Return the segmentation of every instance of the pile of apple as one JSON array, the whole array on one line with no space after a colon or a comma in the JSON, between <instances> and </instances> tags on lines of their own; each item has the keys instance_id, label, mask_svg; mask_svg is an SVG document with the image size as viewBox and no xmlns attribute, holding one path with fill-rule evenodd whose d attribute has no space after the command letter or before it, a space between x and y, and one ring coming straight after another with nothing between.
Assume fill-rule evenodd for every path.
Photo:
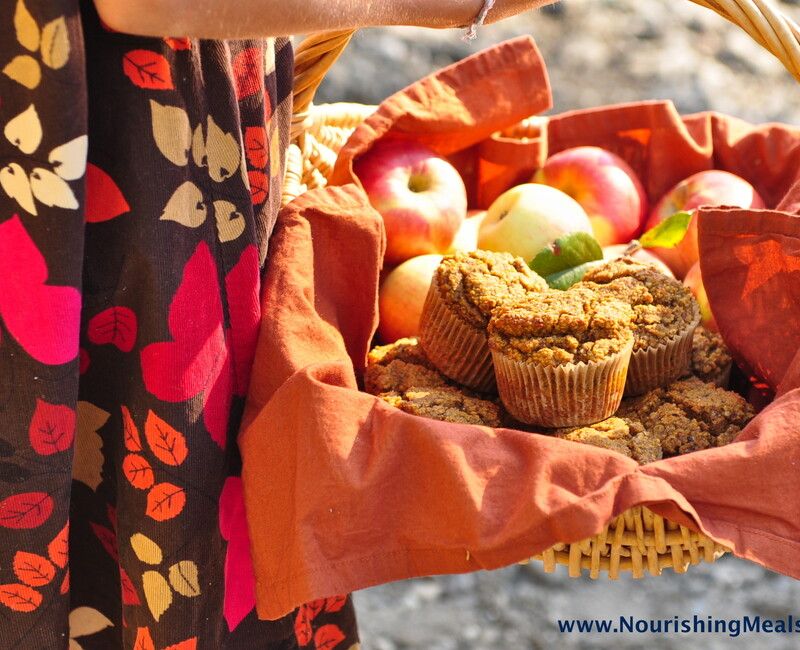
<instances>
[{"instance_id":1,"label":"pile of apple","mask_svg":"<svg viewBox=\"0 0 800 650\"><path fill-rule=\"evenodd\" d=\"M537 255L572 233L588 233L602 246L602 255L606 260L622 255L632 241L680 212L692 214L680 243L671 248L639 248L634 256L659 266L665 272L683 280L699 301L704 326L717 330L700 276L696 210L701 206L765 207L762 199L748 182L732 173L716 170L702 171L682 181L665 194L650 211L642 184L628 164L615 154L597 147L584 146L565 150L550 156L529 182L512 188L497 198L487 211L468 210L465 186L458 172L449 162L423 146L412 142L378 143L355 163L355 171L374 208L383 216L387 237L384 275L379 294L380 321L378 333L384 344L417 334L420 314L434 272L445 253L480 249L509 252L531 263Z\"/></svg>"}]
</instances>

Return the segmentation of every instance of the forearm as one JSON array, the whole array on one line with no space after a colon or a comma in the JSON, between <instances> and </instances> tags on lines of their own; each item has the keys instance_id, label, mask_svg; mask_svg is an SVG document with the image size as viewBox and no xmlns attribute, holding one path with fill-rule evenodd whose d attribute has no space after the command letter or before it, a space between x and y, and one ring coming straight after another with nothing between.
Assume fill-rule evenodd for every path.
<instances>
[{"instance_id":1,"label":"forearm","mask_svg":"<svg viewBox=\"0 0 800 650\"><path fill-rule=\"evenodd\" d=\"M149 36L187 36L205 38L230 38L274 36L386 25L414 25L437 28L457 27L471 22L482 6L484 0L94 0L100 15L109 26L120 31Z\"/></svg>"}]
</instances>

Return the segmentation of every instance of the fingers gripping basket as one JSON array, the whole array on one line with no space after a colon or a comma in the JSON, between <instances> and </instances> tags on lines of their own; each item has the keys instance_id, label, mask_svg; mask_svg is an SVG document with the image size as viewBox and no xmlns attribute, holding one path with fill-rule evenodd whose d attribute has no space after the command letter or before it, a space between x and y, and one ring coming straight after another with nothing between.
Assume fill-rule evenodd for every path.
<instances>
[{"instance_id":1,"label":"fingers gripping basket","mask_svg":"<svg viewBox=\"0 0 800 650\"><path fill-rule=\"evenodd\" d=\"M665 519L643 506L628 509L611 521L595 536L577 542L557 544L533 558L542 561L546 571L552 572L558 564L567 565L570 577L580 577L586 568L591 578L597 578L604 570L613 580L623 571L629 571L636 579L647 573L658 575L667 567L683 574L689 565L714 561L728 550L705 535ZM338 153L355 128L374 111L375 107L349 103L312 106L313 96L325 74L350 40L352 31L314 35L303 41L297 50L294 98L293 141L288 152L282 200L285 205L307 190L326 186ZM766 0L690 0L696 4L709 8L739 27L780 60L796 79L800 80L800 29ZM505 132L512 137L525 137L539 133L540 118L532 117Z\"/></svg>"}]
</instances>

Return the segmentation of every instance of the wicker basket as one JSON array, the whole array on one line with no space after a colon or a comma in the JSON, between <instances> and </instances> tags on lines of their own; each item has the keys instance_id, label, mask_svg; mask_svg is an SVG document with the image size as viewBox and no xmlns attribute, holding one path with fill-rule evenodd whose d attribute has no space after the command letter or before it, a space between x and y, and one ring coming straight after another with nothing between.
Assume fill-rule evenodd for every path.
<instances>
[{"instance_id":1,"label":"wicker basket","mask_svg":"<svg viewBox=\"0 0 800 650\"><path fill-rule=\"evenodd\" d=\"M558 564L567 565L569 577L581 577L585 568L592 579L597 579L604 570L611 579L616 579L622 571L630 571L634 578L641 578L646 572L659 576L664 568L671 568L678 573L684 573L689 565L714 561L729 550L702 534L657 515L646 507L640 506L627 510L608 523L600 533L582 541L557 544L531 559L542 561L546 572L553 572ZM312 105L313 96L327 71L340 55L352 36L352 31L340 31L307 37L298 47L295 62L294 113L292 127L292 143L288 150L282 200L286 204L307 190L326 186L339 151L356 127L372 113L376 107L350 103ZM776 8L770 0L689 0L712 10L742 29L763 47L777 57L794 77L800 81L800 28ZM541 119L533 116L506 130L505 135L520 138L538 134Z\"/></svg>"}]
</instances>

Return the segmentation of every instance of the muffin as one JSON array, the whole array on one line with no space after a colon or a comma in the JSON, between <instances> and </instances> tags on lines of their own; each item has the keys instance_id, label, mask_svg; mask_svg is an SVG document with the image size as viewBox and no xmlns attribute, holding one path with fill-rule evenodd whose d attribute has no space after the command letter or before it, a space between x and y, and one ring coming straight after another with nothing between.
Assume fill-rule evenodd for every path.
<instances>
[{"instance_id":1,"label":"muffin","mask_svg":"<svg viewBox=\"0 0 800 650\"><path fill-rule=\"evenodd\" d=\"M376 395L392 391L405 391L412 387L423 388L447 387L451 383L440 373L434 367L415 338L405 338L388 345L375 347L369 354L367 367L364 373L364 387L366 392Z\"/></svg>"},{"instance_id":2,"label":"muffin","mask_svg":"<svg viewBox=\"0 0 800 650\"><path fill-rule=\"evenodd\" d=\"M732 357L720 334L711 331L699 325L693 335L691 373L703 381L712 383L724 388L729 383L732 366Z\"/></svg>"},{"instance_id":3,"label":"muffin","mask_svg":"<svg viewBox=\"0 0 800 650\"><path fill-rule=\"evenodd\" d=\"M379 396L383 400L392 406L410 414L447 422L482 425L489 427L498 427L503 425L503 413L499 405L492 401L479 398L453 387L443 387L439 388L412 388L407 390L385 393Z\"/></svg>"},{"instance_id":4,"label":"muffin","mask_svg":"<svg viewBox=\"0 0 800 650\"><path fill-rule=\"evenodd\" d=\"M608 292L612 296L627 303L633 308L634 316L632 323L634 342L625 395L639 395L658 387L666 385L684 375L690 366L691 360L693 333L700 321L699 307L691 292L678 281L660 272L653 266L641 263L630 258L621 258L591 269L585 276L581 285Z\"/></svg>"},{"instance_id":5,"label":"muffin","mask_svg":"<svg viewBox=\"0 0 800 650\"><path fill-rule=\"evenodd\" d=\"M527 266L524 260L502 252L475 251L467 253L461 252L445 257L434 275L421 316L419 337L422 347L437 369L452 380L481 392L492 392L495 387L495 380L486 337L486 328L493 310L499 305L525 297L529 293L547 290L547 283Z\"/></svg>"},{"instance_id":6,"label":"muffin","mask_svg":"<svg viewBox=\"0 0 800 650\"><path fill-rule=\"evenodd\" d=\"M583 427L561 430L555 432L556 437L615 451L635 460L641 464L652 462L662 458L662 449L659 439L644 428L640 422L616 417L611 417L598 423Z\"/></svg>"},{"instance_id":7,"label":"muffin","mask_svg":"<svg viewBox=\"0 0 800 650\"><path fill-rule=\"evenodd\" d=\"M612 415L619 405L623 392L633 341L631 326L633 311L630 306L606 294L587 288L575 288L568 291L549 291L532 293L521 301L500 306L494 311L488 327L490 347L501 400L510 414L520 422L555 428L583 425L601 421Z\"/></svg>"},{"instance_id":8,"label":"muffin","mask_svg":"<svg viewBox=\"0 0 800 650\"><path fill-rule=\"evenodd\" d=\"M640 423L648 432L657 437L660 442L664 456L672 456L724 445L732 442L755 414L752 406L739 395L693 377L675 382L666 387L653 390L641 396L624 399L616 416Z\"/></svg>"}]
</instances>

